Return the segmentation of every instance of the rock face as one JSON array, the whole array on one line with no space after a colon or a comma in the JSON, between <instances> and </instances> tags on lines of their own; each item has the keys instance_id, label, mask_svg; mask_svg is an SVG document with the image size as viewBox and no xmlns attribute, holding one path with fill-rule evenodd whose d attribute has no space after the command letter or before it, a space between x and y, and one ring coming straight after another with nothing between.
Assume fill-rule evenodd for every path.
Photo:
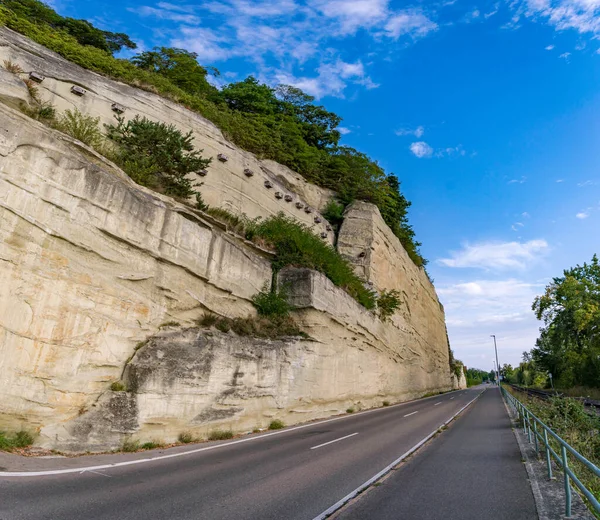
<instances>
[{"instance_id":1,"label":"rock face","mask_svg":"<svg viewBox=\"0 0 600 520\"><path fill-rule=\"evenodd\" d=\"M35 122L12 107L29 102L29 93L3 71L0 75L0 428L37 430L37 445L73 451L114 449L127 437L172 441L186 429L201 435L219 427L240 431L266 426L273 416L290 423L327 416L347 409L380 405L383 400L399 401L460 386L449 370L443 310L424 272L415 267L372 205L357 203L349 208L339 238L339 248L376 289L398 289L405 298L401 311L384 323L317 272L287 268L279 274L281 281L290 282L294 316L311 338L256 339L196 327L195 322L207 311L233 318L254 314L250 298L271 280L271 254L228 232L210 217L134 184L121 170L83 144ZM126 105L128 115L138 113L194 131L200 146L211 155L224 151L231 157L227 163L215 163L205 180L207 202L255 217L283 210L308 224L312 217L277 199L262 184L267 178L312 207L323 207L331 194L303 181L299 175L270 161L261 161L228 143L214 126L196 114L155 95L128 87L81 69L6 29L0 29L0 60L11 59L27 72L34 70L46 75L41 95L61 108L74 107L109 121L111 101ZM70 84L84 85L88 93L80 99L70 94ZM128 392L110 391L111 382L123 380ZM251 179L242 174L245 166L256 172Z\"/></svg>"}]
</instances>

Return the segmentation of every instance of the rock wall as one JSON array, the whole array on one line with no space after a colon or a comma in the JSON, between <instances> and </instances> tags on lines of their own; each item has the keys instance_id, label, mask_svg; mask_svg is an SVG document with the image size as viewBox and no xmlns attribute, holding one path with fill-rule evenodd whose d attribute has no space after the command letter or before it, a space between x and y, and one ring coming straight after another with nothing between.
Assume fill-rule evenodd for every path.
<instances>
[{"instance_id":1,"label":"rock wall","mask_svg":"<svg viewBox=\"0 0 600 520\"><path fill-rule=\"evenodd\" d=\"M158 95L117 82L68 62L56 54L7 28L0 27L0 64L6 59L17 64L26 72L21 75L25 79L30 72L37 72L46 77L38 86L40 98L54 104L59 114L68 109L76 109L84 114L100 118L100 125L116 123L113 102L125 107L124 118L129 119L137 115L174 125L185 133L193 131L195 147L203 150L203 156L213 158L205 177L196 176L195 181L204 183L201 190L205 202L210 205L224 208L236 214L245 214L251 218L283 212L313 227L316 233L327 232L325 219L319 225L314 222L317 212L324 207L333 193L306 182L299 174L273 161L257 159L255 155L239 148L227 140L215 125L198 114ZM13 107L19 101L14 76L8 73L9 78L0 84L6 96L11 96ZM316 210L309 215L294 205L299 202ZM72 86L84 87L86 93L82 97L71 93ZM275 197L276 192L294 197L290 202ZM225 154L228 158L227 163L217 160L217 154ZM250 169L255 175L249 178L244 173L244 169ZM274 186L269 189L265 187L266 180ZM328 232L330 243L334 238L333 233Z\"/></svg>"},{"instance_id":2,"label":"rock wall","mask_svg":"<svg viewBox=\"0 0 600 520\"><path fill-rule=\"evenodd\" d=\"M206 311L233 318L255 313L249 298L271 279L270 253L234 235L210 217L134 184L120 169L84 145L25 116L14 108L30 99L22 83L0 67L0 429L36 429L41 446L77 451L115 448L130 434L139 439L172 441L185 429L203 435L216 427L242 431L266 425L273 416L290 423L336 414L351 406L358 408L380 405L383 400L399 401L460 386L449 370L443 310L424 271L415 267L373 206L359 202L348 209L339 237L339 249L375 289L399 289L404 299L403 309L384 324L320 274L305 270L285 269L279 276L291 285L295 317L312 339L290 338L279 340L252 339L195 327L196 320ZM114 82L73 65L8 30L0 28L0 60L10 59L26 70L45 73L42 95L61 108L74 107L110 122L110 102L125 104L128 116L138 113L193 131L201 147L212 155L225 151L231 159L226 163L215 162L204 182L207 202L253 217L265 216L281 210L309 224L313 217L272 196L278 188L315 208L322 207L332 194L305 182L299 175L271 161L261 161L228 143L214 126L196 114L155 95ZM69 93L71 84L83 85L88 91L81 99ZM110 384L120 379L129 385L129 392L110 391ZM279 187L267 191L262 184L267 178ZM250 180L242 174L247 166L256 172Z\"/></svg>"}]
</instances>

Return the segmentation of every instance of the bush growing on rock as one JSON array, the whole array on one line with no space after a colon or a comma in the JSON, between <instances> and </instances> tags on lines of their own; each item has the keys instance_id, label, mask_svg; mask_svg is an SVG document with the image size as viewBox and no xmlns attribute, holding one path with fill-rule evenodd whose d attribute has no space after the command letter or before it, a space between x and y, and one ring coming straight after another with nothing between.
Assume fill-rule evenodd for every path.
<instances>
[{"instance_id":1,"label":"bush growing on rock","mask_svg":"<svg viewBox=\"0 0 600 520\"><path fill-rule=\"evenodd\" d=\"M281 429L285 427L285 425L281 420L277 419L271 421L268 427L269 430L274 430Z\"/></svg>"},{"instance_id":2,"label":"bush growing on rock","mask_svg":"<svg viewBox=\"0 0 600 520\"><path fill-rule=\"evenodd\" d=\"M354 272L352 267L330 244L326 243L316 235L305 225L281 213L262 221L254 222L248 226L246 234L247 238L254 241L260 240L276 251L276 257L272 267L277 271L287 266L305 267L319 271L327 277L337 286L341 287L367 309L373 309L375 305L375 295L365 287L363 282Z\"/></svg>"},{"instance_id":3,"label":"bush growing on rock","mask_svg":"<svg viewBox=\"0 0 600 520\"><path fill-rule=\"evenodd\" d=\"M194 149L192 132L183 135L175 126L155 122L146 118L137 116L126 122L123 117L116 116L117 124L107 126L107 136L119 146L113 155L116 161L137 183L163 191L167 194L186 199L195 195L196 191L188 175L205 169L212 160L203 158L200 150Z\"/></svg>"}]
</instances>

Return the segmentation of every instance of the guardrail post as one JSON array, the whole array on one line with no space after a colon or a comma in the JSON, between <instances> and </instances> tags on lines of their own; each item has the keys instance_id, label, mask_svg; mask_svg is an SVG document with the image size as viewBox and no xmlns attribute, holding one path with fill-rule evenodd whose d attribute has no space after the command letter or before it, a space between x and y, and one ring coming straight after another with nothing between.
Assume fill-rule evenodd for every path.
<instances>
[{"instance_id":1,"label":"guardrail post","mask_svg":"<svg viewBox=\"0 0 600 520\"><path fill-rule=\"evenodd\" d=\"M568 473L568 469L567 452L565 446L561 443L562 461L564 478L566 501L565 516L570 518L571 514L571 494L570 479Z\"/></svg>"},{"instance_id":2,"label":"guardrail post","mask_svg":"<svg viewBox=\"0 0 600 520\"><path fill-rule=\"evenodd\" d=\"M546 449L546 458L548 474L548 477L551 481L553 478L551 462L550 449L548 441L548 438L547 431L544 427L544 441Z\"/></svg>"},{"instance_id":3,"label":"guardrail post","mask_svg":"<svg viewBox=\"0 0 600 520\"><path fill-rule=\"evenodd\" d=\"M531 437L531 428L530 417L529 412L526 412L527 416L527 429L528 441L531 445L532 440Z\"/></svg>"},{"instance_id":4,"label":"guardrail post","mask_svg":"<svg viewBox=\"0 0 600 520\"><path fill-rule=\"evenodd\" d=\"M534 419L534 438L535 444L536 458L539 458L539 454L538 437L537 423Z\"/></svg>"}]
</instances>

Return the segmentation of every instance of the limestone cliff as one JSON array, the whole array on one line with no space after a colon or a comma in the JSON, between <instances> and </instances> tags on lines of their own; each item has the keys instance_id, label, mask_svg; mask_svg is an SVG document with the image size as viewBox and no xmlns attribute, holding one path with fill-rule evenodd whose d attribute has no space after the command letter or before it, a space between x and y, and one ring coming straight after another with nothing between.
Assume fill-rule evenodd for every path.
<instances>
[{"instance_id":1,"label":"limestone cliff","mask_svg":"<svg viewBox=\"0 0 600 520\"><path fill-rule=\"evenodd\" d=\"M0 428L38 430L38 445L69 450L101 450L118 446L127 436L172 441L185 429L202 435L217 427L242 431L266 425L274 416L289 424L337 413L349 407L380 406L383 400L399 401L459 386L450 372L443 310L425 273L412 262L373 206L359 202L348 208L339 238L339 249L376 289L397 289L403 296L403 307L387 323L380 320L319 273L289 268L278 274L290 285L295 317L311 339L287 338L276 340L253 339L196 327L195 322L206 310L232 318L255 313L249 299L271 278L271 254L231 233L212 218L133 183L121 170L86 146L23 115L15 107L28 102L28 92L14 76L0 70ZM202 190L210 204L255 217L283 211L323 231L324 225L264 187L264 180L314 208L322 207L331 194L304 181L298 174L269 161L261 161L226 141L216 127L196 114L151 93L140 91L81 69L6 29L0 29L0 60L10 59L26 70L44 73L42 96L63 109L71 106L109 122L113 101L127 106L127 117L139 113L193 131L198 145L209 155L226 152L230 161L212 165ZM110 391L111 382L123 379L129 392ZM85 86L87 94L80 98L69 93L73 84ZM245 177L244 168L253 169L255 176Z\"/></svg>"}]
</instances>

